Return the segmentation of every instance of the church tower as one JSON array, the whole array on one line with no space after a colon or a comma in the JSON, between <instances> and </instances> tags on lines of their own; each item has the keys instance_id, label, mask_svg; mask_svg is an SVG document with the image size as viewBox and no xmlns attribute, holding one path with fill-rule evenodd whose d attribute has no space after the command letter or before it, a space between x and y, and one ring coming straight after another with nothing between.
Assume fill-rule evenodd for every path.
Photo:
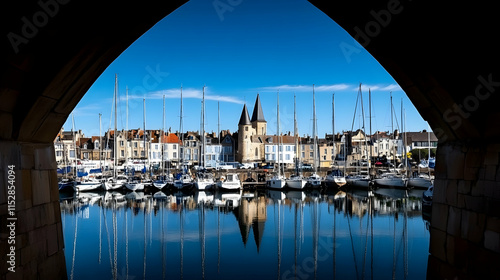
<instances>
[{"instance_id":1,"label":"church tower","mask_svg":"<svg viewBox=\"0 0 500 280\"><path fill-rule=\"evenodd\" d=\"M237 156L236 160L240 162L244 162L248 161L249 156L248 155L251 143L252 130L253 130L250 120L247 108L245 103L242 112L238 126L238 147Z\"/></svg>"},{"instance_id":2,"label":"church tower","mask_svg":"<svg viewBox=\"0 0 500 280\"><path fill-rule=\"evenodd\" d=\"M261 105L259 94L257 94L256 102L255 103L251 121L252 126L255 130L257 135L266 135L267 133L267 123L264 117L263 111Z\"/></svg>"}]
</instances>

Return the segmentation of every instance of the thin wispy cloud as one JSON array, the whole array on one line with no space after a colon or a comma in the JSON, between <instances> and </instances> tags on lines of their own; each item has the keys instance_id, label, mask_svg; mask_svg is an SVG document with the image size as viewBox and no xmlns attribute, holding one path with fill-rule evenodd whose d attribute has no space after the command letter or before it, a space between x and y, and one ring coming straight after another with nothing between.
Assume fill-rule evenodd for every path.
<instances>
[{"instance_id":1,"label":"thin wispy cloud","mask_svg":"<svg viewBox=\"0 0 500 280\"><path fill-rule=\"evenodd\" d=\"M307 92L311 92L313 88L312 85L281 85L277 86L272 86L260 87L255 90L262 92L275 92L279 89L281 91ZM341 84L319 85L315 85L314 88L315 92L325 92L348 91L356 91L359 89L359 85L353 85L342 83ZM385 85L381 84L377 85L369 85L361 84L362 91L369 91L367 90L376 91L398 91L403 89L397 84L393 84Z\"/></svg>"},{"instance_id":2,"label":"thin wispy cloud","mask_svg":"<svg viewBox=\"0 0 500 280\"><path fill-rule=\"evenodd\" d=\"M313 87L312 85L281 85L277 86L274 86L260 87L256 89L257 91L262 92L274 92L278 90L285 91L303 92L307 92L312 91ZM328 92L335 91L339 91L348 89L350 86L346 84L333 84L329 85L315 85L314 87L315 91L319 92L328 91Z\"/></svg>"},{"instance_id":3,"label":"thin wispy cloud","mask_svg":"<svg viewBox=\"0 0 500 280\"><path fill-rule=\"evenodd\" d=\"M145 95L129 95L128 98L130 100L141 99L146 98L147 100L156 99L162 99L164 95L166 99L179 99L181 95L180 88L175 88L173 89L169 89L161 90L153 92L146 93ZM244 104L244 101L234 96L228 96L215 94L210 91L207 86L205 88L205 100L214 100L224 102L240 104ZM182 93L183 99L202 99L203 93L201 89L183 88ZM125 101L127 97L122 95L120 98L120 101Z\"/></svg>"}]
</instances>

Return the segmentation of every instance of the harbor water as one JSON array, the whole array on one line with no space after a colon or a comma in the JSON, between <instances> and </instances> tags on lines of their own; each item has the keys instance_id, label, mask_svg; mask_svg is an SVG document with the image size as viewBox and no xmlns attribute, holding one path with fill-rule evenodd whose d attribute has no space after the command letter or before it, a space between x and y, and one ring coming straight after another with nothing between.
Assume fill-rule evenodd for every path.
<instances>
[{"instance_id":1,"label":"harbor water","mask_svg":"<svg viewBox=\"0 0 500 280\"><path fill-rule=\"evenodd\" d=\"M428 213L422 211L422 191L379 189L374 191L339 191L335 190L289 191L260 190L249 192L159 192L155 193L131 192L118 192L80 193L65 197L61 195L60 203L62 218L68 279L356 279L422 279L426 277L429 244Z\"/></svg>"}]
</instances>

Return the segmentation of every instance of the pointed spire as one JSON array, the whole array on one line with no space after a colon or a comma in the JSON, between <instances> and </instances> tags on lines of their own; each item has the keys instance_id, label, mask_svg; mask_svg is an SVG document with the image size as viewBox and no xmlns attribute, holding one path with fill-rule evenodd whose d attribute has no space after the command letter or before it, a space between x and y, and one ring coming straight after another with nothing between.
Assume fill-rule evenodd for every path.
<instances>
[{"instance_id":1,"label":"pointed spire","mask_svg":"<svg viewBox=\"0 0 500 280\"><path fill-rule=\"evenodd\" d=\"M249 116L246 105L245 103L244 105L240 119L239 124L240 125L248 125L252 124L250 122Z\"/></svg>"},{"instance_id":2,"label":"pointed spire","mask_svg":"<svg viewBox=\"0 0 500 280\"><path fill-rule=\"evenodd\" d=\"M261 105L259 94L257 94L256 102L255 103L254 110L252 116L251 122L259 121L260 122L266 122L264 116L263 111Z\"/></svg>"}]
</instances>

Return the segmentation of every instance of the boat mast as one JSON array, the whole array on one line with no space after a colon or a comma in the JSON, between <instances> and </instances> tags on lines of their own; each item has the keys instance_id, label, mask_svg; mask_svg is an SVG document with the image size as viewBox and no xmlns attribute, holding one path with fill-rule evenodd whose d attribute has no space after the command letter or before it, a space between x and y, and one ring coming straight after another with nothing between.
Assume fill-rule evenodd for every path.
<instances>
[{"instance_id":1,"label":"boat mast","mask_svg":"<svg viewBox=\"0 0 500 280\"><path fill-rule=\"evenodd\" d=\"M360 90L359 88L360 94L361 109L362 113L362 130L364 135L365 149L366 154L368 157L368 153L367 148L368 150L367 138L365 124L364 106L362 96L361 82L360 84ZM368 168L369 170L369 165Z\"/></svg>"},{"instance_id":2,"label":"boat mast","mask_svg":"<svg viewBox=\"0 0 500 280\"><path fill-rule=\"evenodd\" d=\"M391 132L393 136L393 141L392 146L394 147L394 143L395 137L393 126L393 113L392 96L392 90L390 93L390 97L391 115ZM394 148L393 148L393 155L394 169L396 165L396 164Z\"/></svg>"},{"instance_id":3,"label":"boat mast","mask_svg":"<svg viewBox=\"0 0 500 280\"><path fill-rule=\"evenodd\" d=\"M127 168L128 166L128 138L129 134L128 123L129 110L128 101L128 85L126 88L126 132L125 136L126 135L125 156L125 161L127 164Z\"/></svg>"},{"instance_id":4,"label":"boat mast","mask_svg":"<svg viewBox=\"0 0 500 280\"><path fill-rule=\"evenodd\" d=\"M205 168L205 126L205 85L203 86L202 101L202 121L201 132L202 136L201 157L200 159L202 163L203 168Z\"/></svg>"},{"instance_id":5,"label":"boat mast","mask_svg":"<svg viewBox=\"0 0 500 280\"><path fill-rule=\"evenodd\" d=\"M334 115L335 117L334 110L335 106L334 105L334 92L332 95L332 149L333 147L332 151L333 163L332 165L334 165L335 161L335 126Z\"/></svg>"},{"instance_id":6,"label":"boat mast","mask_svg":"<svg viewBox=\"0 0 500 280\"><path fill-rule=\"evenodd\" d=\"M101 129L101 118L102 114L100 112L99 115L99 164L101 169L101 173L103 171L102 168L101 156L102 148L102 139L101 132L102 134Z\"/></svg>"},{"instance_id":7,"label":"boat mast","mask_svg":"<svg viewBox=\"0 0 500 280\"><path fill-rule=\"evenodd\" d=\"M143 134L144 152L145 158L146 156L146 118L145 109L146 111L145 102L145 98L143 98L143 130L144 128ZM144 167L146 167L146 161L144 158Z\"/></svg>"},{"instance_id":8,"label":"boat mast","mask_svg":"<svg viewBox=\"0 0 500 280\"><path fill-rule=\"evenodd\" d=\"M278 164L278 177L282 176L281 175L280 158L280 146L281 148L280 141L280 128L279 124L280 120L279 113L279 90L278 88L277 95L277 128L278 144L278 148L277 146L278 152L278 160L277 158Z\"/></svg>"},{"instance_id":9,"label":"boat mast","mask_svg":"<svg viewBox=\"0 0 500 280\"><path fill-rule=\"evenodd\" d=\"M74 153L74 169L73 178L75 177L76 173L77 153L76 140L74 120L74 113L72 113L72 130Z\"/></svg>"},{"instance_id":10,"label":"boat mast","mask_svg":"<svg viewBox=\"0 0 500 280\"><path fill-rule=\"evenodd\" d=\"M113 174L113 178L117 179L116 178L117 162L117 97L118 85L117 74L115 74L115 86L114 93L115 103L114 122L114 161Z\"/></svg>"},{"instance_id":11,"label":"boat mast","mask_svg":"<svg viewBox=\"0 0 500 280\"><path fill-rule=\"evenodd\" d=\"M180 108L180 127L181 141L181 145L184 146L184 136L182 130L183 132L183 123L182 119L183 115L183 109L182 90L182 83L181 85L181 89ZM184 173L183 163L184 153L184 147L181 147L181 151L182 151L180 154L181 159L180 160L182 171Z\"/></svg>"},{"instance_id":12,"label":"boat mast","mask_svg":"<svg viewBox=\"0 0 500 280\"><path fill-rule=\"evenodd\" d=\"M224 159L224 151L222 147L220 137L221 137L220 122L220 102L218 102L218 144L221 150L222 154L222 161L226 161ZM219 157L220 156L216 157L219 158Z\"/></svg>"},{"instance_id":13,"label":"boat mast","mask_svg":"<svg viewBox=\"0 0 500 280\"><path fill-rule=\"evenodd\" d=\"M371 101L371 90L369 89L369 125L369 131L370 139L372 136L372 122ZM369 172L370 174L372 155L373 157L372 152L373 143L371 140L370 143L372 143L372 147L370 147L369 152L369 158L368 162Z\"/></svg>"},{"instance_id":14,"label":"boat mast","mask_svg":"<svg viewBox=\"0 0 500 280\"><path fill-rule=\"evenodd\" d=\"M317 148L316 129L316 115L315 102L314 83L313 85L313 140L314 146L313 155L314 169L314 173L317 173Z\"/></svg>"},{"instance_id":15,"label":"boat mast","mask_svg":"<svg viewBox=\"0 0 500 280\"><path fill-rule=\"evenodd\" d=\"M163 95L163 106L162 123L162 127L160 139L161 155L161 165L163 180L165 179L164 176L165 175L164 172L164 150L163 139L165 127L165 95Z\"/></svg>"},{"instance_id":16,"label":"boat mast","mask_svg":"<svg viewBox=\"0 0 500 280\"><path fill-rule=\"evenodd\" d=\"M298 177L299 173L298 164L299 160L298 153L298 128L297 124L296 107L296 96L294 92L294 128L295 146L295 164L296 174Z\"/></svg>"}]
</instances>

